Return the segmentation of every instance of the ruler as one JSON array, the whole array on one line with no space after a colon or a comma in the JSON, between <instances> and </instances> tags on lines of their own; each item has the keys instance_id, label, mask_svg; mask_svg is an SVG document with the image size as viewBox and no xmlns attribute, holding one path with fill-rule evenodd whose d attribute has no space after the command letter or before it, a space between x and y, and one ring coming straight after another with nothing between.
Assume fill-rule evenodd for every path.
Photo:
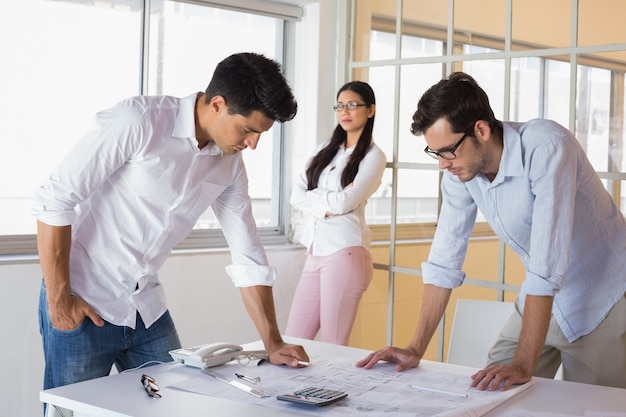
<instances>
[{"instance_id":1,"label":"ruler","mask_svg":"<svg viewBox=\"0 0 626 417\"><path fill-rule=\"evenodd\" d=\"M241 382L229 377L223 375L206 367L202 372L219 380L235 387L259 398L265 398L270 396L262 391L251 387Z\"/></svg>"}]
</instances>

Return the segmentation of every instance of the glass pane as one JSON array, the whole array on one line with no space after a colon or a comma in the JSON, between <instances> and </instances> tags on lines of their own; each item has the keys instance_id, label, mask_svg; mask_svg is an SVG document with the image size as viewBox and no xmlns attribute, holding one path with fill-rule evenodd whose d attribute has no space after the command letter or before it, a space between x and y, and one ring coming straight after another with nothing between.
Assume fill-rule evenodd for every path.
<instances>
[{"instance_id":1,"label":"glass pane","mask_svg":"<svg viewBox=\"0 0 626 417\"><path fill-rule=\"evenodd\" d=\"M278 41L282 36L282 20L275 18L165 0L154 0L151 10L148 93L184 96L206 89L214 68L222 60L231 54L243 51L259 53L280 62L282 58ZM243 152L249 179L249 192L253 202L253 210L258 227L278 226L278 204L279 164L274 164L280 140L279 127L275 124L271 130L263 134L257 148ZM196 228L213 228L219 226L210 208L199 219ZM207 39L220 39L220 42L214 42L207 48ZM238 33L242 36L223 36L228 32ZM208 53L201 54L188 52L204 50Z\"/></svg>"},{"instance_id":2,"label":"glass pane","mask_svg":"<svg viewBox=\"0 0 626 417\"><path fill-rule=\"evenodd\" d=\"M396 50L395 40L396 36L392 33L381 31L371 30L371 37L369 59L371 60L392 59L395 55L395 48Z\"/></svg>"},{"instance_id":3,"label":"glass pane","mask_svg":"<svg viewBox=\"0 0 626 417\"><path fill-rule=\"evenodd\" d=\"M397 188L398 197L397 206L397 224L435 222L437 218L438 201L439 191L439 169L431 170L398 169Z\"/></svg>"},{"instance_id":4,"label":"glass pane","mask_svg":"<svg viewBox=\"0 0 626 417\"><path fill-rule=\"evenodd\" d=\"M569 58L565 56L559 56L545 59L545 74L544 97L544 113L541 117L554 120L564 126L569 127L570 78L571 79Z\"/></svg>"},{"instance_id":5,"label":"glass pane","mask_svg":"<svg viewBox=\"0 0 626 417\"><path fill-rule=\"evenodd\" d=\"M392 181L392 169L385 169L381 183L378 189L369 199L365 211L366 223L371 225L386 224L390 224L391 214Z\"/></svg>"},{"instance_id":6,"label":"glass pane","mask_svg":"<svg viewBox=\"0 0 626 417\"><path fill-rule=\"evenodd\" d=\"M35 222L30 212L34 190L42 183L86 130L95 113L113 105L122 98L139 94L141 0L79 1L24 0L0 2L0 56L4 57L0 70L0 123L4 131L0 146L0 235L35 234Z\"/></svg>"},{"instance_id":7,"label":"glass pane","mask_svg":"<svg viewBox=\"0 0 626 417\"><path fill-rule=\"evenodd\" d=\"M393 59L396 55L395 41L396 25L396 2L381 0L354 0L353 4L355 16L353 39L353 57L354 61L362 61L386 59Z\"/></svg>"},{"instance_id":8,"label":"glass pane","mask_svg":"<svg viewBox=\"0 0 626 417\"><path fill-rule=\"evenodd\" d=\"M596 0L578 0L578 46L602 45L625 42L626 38L624 26L624 16L626 16L626 2L622 1L615 1L600 3ZM604 4L604 7L599 7L599 4Z\"/></svg>"},{"instance_id":9,"label":"glass pane","mask_svg":"<svg viewBox=\"0 0 626 417\"><path fill-rule=\"evenodd\" d=\"M571 0L512 0L512 20L511 27L512 50L520 50L555 47L567 47L571 45Z\"/></svg>"},{"instance_id":10,"label":"glass pane","mask_svg":"<svg viewBox=\"0 0 626 417\"><path fill-rule=\"evenodd\" d=\"M355 77L355 79L367 81L374 91L376 98L376 114L373 137L376 142L386 155L388 161L391 161L393 157L393 152L395 109L395 95L393 86L395 85L395 67L385 66L387 67L373 67L363 70L356 70L355 74L360 73L361 77Z\"/></svg>"},{"instance_id":11,"label":"glass pane","mask_svg":"<svg viewBox=\"0 0 626 417\"><path fill-rule=\"evenodd\" d=\"M510 120L519 121L526 121L531 119L540 117L543 112L542 97L541 91L543 76L543 60L537 57L511 58L511 80L510 103Z\"/></svg>"},{"instance_id":12,"label":"glass pane","mask_svg":"<svg viewBox=\"0 0 626 417\"><path fill-rule=\"evenodd\" d=\"M472 76L486 93L496 118L500 120L504 120L504 101L505 103L504 80L505 71L504 64L504 60L482 60L478 61L464 61L462 70ZM476 50L476 47L468 47L472 50Z\"/></svg>"},{"instance_id":13,"label":"glass pane","mask_svg":"<svg viewBox=\"0 0 626 417\"><path fill-rule=\"evenodd\" d=\"M408 57L424 57L443 54L443 48L444 44L443 41L437 40L433 40L421 37L409 36L402 36L402 50L403 58Z\"/></svg>"},{"instance_id":14,"label":"glass pane","mask_svg":"<svg viewBox=\"0 0 626 417\"><path fill-rule=\"evenodd\" d=\"M231 54L244 51L261 53L270 58L281 61L277 38L282 32L281 20L270 17L242 13L223 9L165 0L153 0L151 8L148 89L150 95L168 95L183 96L198 91L204 91L215 67L220 61ZM241 36L223 36L229 32L237 33ZM209 47L206 40L219 39L221 42L211 42ZM192 53L188 51L207 51L204 53Z\"/></svg>"},{"instance_id":15,"label":"glass pane","mask_svg":"<svg viewBox=\"0 0 626 417\"><path fill-rule=\"evenodd\" d=\"M425 91L433 85L440 81L443 75L443 65L439 63L434 64L404 65L401 69L400 106L399 110L398 157L399 162L432 163L436 163L422 151L426 145L423 137L417 137L411 133L410 129L413 120L412 117L417 108L417 104Z\"/></svg>"},{"instance_id":16,"label":"glass pane","mask_svg":"<svg viewBox=\"0 0 626 417\"><path fill-rule=\"evenodd\" d=\"M609 122L611 98L611 73L607 70L579 65L577 72L576 127L575 135L581 144L596 171L609 171L616 167L608 166L611 158L611 151L609 137Z\"/></svg>"},{"instance_id":17,"label":"glass pane","mask_svg":"<svg viewBox=\"0 0 626 417\"><path fill-rule=\"evenodd\" d=\"M480 53L504 49L504 43L506 27L506 2L501 0L478 0L470 1L456 0L454 3L454 35L455 43L461 43L492 48L481 52L477 50L469 50L465 53Z\"/></svg>"},{"instance_id":18,"label":"glass pane","mask_svg":"<svg viewBox=\"0 0 626 417\"><path fill-rule=\"evenodd\" d=\"M396 346L407 346L411 340L411 336L414 334L419 316L421 301L423 297L423 286L421 277L400 273L395 273L394 289L393 312L394 316L392 332L393 336L392 344ZM423 357L432 360L437 359L436 352L436 343L431 342ZM415 260L414 263L419 265L418 260L414 253L414 248L396 248L397 252L407 251L411 253L411 258ZM437 337L433 337L434 342Z\"/></svg>"},{"instance_id":19,"label":"glass pane","mask_svg":"<svg viewBox=\"0 0 626 417\"><path fill-rule=\"evenodd\" d=\"M402 6L402 31L401 54L401 58L407 58L431 56L439 56L443 55L443 42L447 37L447 29L448 1L414 0L412 1L403 1Z\"/></svg>"}]
</instances>

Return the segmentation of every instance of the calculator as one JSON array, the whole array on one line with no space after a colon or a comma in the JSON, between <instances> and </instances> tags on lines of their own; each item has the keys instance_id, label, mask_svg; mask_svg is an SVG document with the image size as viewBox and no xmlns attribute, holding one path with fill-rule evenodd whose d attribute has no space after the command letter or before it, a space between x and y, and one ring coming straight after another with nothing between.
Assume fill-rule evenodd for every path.
<instances>
[{"instance_id":1,"label":"calculator","mask_svg":"<svg viewBox=\"0 0 626 417\"><path fill-rule=\"evenodd\" d=\"M324 406L349 396L346 392L318 387L312 386L294 392L290 394L286 394L277 396L278 400L288 401L300 404L315 406Z\"/></svg>"}]
</instances>

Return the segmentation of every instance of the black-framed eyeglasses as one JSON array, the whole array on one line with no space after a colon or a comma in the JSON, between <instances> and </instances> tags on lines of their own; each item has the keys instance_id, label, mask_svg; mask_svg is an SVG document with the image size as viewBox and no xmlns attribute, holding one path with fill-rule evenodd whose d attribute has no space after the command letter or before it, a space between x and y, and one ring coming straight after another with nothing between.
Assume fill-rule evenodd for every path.
<instances>
[{"instance_id":1,"label":"black-framed eyeglasses","mask_svg":"<svg viewBox=\"0 0 626 417\"><path fill-rule=\"evenodd\" d=\"M345 104L341 103L334 104L333 108L337 112L345 110L343 109L354 110L358 108L358 107L367 106L367 104L361 104L351 101Z\"/></svg>"},{"instance_id":2,"label":"black-framed eyeglasses","mask_svg":"<svg viewBox=\"0 0 626 417\"><path fill-rule=\"evenodd\" d=\"M142 374L141 381L142 385L143 385L146 392L150 397L156 397L160 398L161 396L158 392L160 388L159 387L156 383L156 380L152 377L149 376L145 374Z\"/></svg>"},{"instance_id":3,"label":"black-framed eyeglasses","mask_svg":"<svg viewBox=\"0 0 626 417\"><path fill-rule=\"evenodd\" d=\"M452 160L456 158L455 152L468 135L466 132L457 142L456 144L449 148L438 151L434 151L427 146L425 147L424 152L432 158L437 159L440 157L446 160Z\"/></svg>"}]
</instances>

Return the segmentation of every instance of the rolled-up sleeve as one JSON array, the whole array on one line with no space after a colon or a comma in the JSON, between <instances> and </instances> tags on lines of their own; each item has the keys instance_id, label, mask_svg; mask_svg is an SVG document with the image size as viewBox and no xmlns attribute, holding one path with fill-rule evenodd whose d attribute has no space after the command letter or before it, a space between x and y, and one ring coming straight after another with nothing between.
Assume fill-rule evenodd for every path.
<instances>
[{"instance_id":1,"label":"rolled-up sleeve","mask_svg":"<svg viewBox=\"0 0 626 417\"><path fill-rule=\"evenodd\" d=\"M236 287L244 287L260 285L273 287L276 277L276 270L272 266L231 264L226 267L226 271Z\"/></svg>"},{"instance_id":2,"label":"rolled-up sleeve","mask_svg":"<svg viewBox=\"0 0 626 417\"><path fill-rule=\"evenodd\" d=\"M443 267L430 262L423 262L422 265L423 280L424 284L431 284L440 287L453 289L459 287L463 282L465 278L465 274L462 270Z\"/></svg>"},{"instance_id":3,"label":"rolled-up sleeve","mask_svg":"<svg viewBox=\"0 0 626 417\"><path fill-rule=\"evenodd\" d=\"M62 198L62 195L69 193L58 193L58 187L53 182L49 182L36 190L34 203L31 207L31 214L38 220L44 223L54 226L63 226L70 225L74 222L76 215L74 208L78 199L68 199Z\"/></svg>"},{"instance_id":4,"label":"rolled-up sleeve","mask_svg":"<svg viewBox=\"0 0 626 417\"><path fill-rule=\"evenodd\" d=\"M226 190L222 192L212 205L213 210L221 226L231 252L232 264L226 267L227 272L236 287L243 287L259 285L272 286L276 277L275 269L269 266L267 256L257 231L256 223L252 211L252 206L248 191L248 182L246 170L242 160L233 166L236 171L235 180Z\"/></svg>"},{"instance_id":5,"label":"rolled-up sleeve","mask_svg":"<svg viewBox=\"0 0 626 417\"><path fill-rule=\"evenodd\" d=\"M540 296L552 296L559 292L562 284L563 278L557 280L553 277L549 280L530 271L527 270L525 280L522 284L523 293Z\"/></svg>"},{"instance_id":6,"label":"rolled-up sleeve","mask_svg":"<svg viewBox=\"0 0 626 417\"><path fill-rule=\"evenodd\" d=\"M461 285L466 277L462 269L468 246L468 240L473 229L477 213L477 206L464 184L457 179L452 177L448 172L444 172L442 187L443 202L437 227L427 262L422 264L424 283L446 288L455 288Z\"/></svg>"},{"instance_id":7,"label":"rolled-up sleeve","mask_svg":"<svg viewBox=\"0 0 626 417\"><path fill-rule=\"evenodd\" d=\"M46 182L35 191L34 202L31 208L31 214L38 220L54 226L63 226L72 224L77 216L76 207L96 189L134 153L138 144L135 139L141 136L136 132L141 129L138 125L140 118L137 111L127 106L119 106L99 113L95 116L90 129L76 144Z\"/></svg>"}]
</instances>

